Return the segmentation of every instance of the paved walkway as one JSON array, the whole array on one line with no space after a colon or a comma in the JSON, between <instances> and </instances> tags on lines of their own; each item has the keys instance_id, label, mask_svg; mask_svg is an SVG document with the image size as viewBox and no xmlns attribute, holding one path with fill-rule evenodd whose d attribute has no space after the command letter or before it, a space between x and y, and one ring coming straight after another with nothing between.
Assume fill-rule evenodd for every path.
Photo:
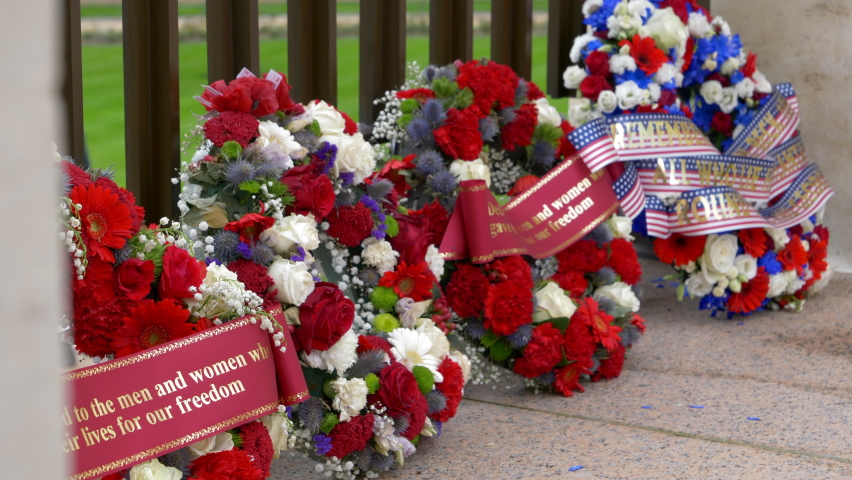
<instances>
[{"instance_id":1,"label":"paved walkway","mask_svg":"<svg viewBox=\"0 0 852 480\"><path fill-rule=\"evenodd\" d=\"M519 385L495 390L488 386L469 386L456 418L446 425L441 438L425 445L399 470L380 477L398 479L533 479L556 478L621 479L801 479L852 478L852 275L837 274L828 288L807 304L803 313L774 312L759 314L743 321L714 319L696 310L693 302L677 303L673 289L656 289L646 280L642 311L648 323L648 333L631 352L620 379L588 385L585 393L569 398L553 395L534 395ZM305 459L285 457L274 464L274 478L322 478ZM666 266L645 262L647 280L667 274ZM570 472L571 466L584 467Z\"/></svg>"}]
</instances>

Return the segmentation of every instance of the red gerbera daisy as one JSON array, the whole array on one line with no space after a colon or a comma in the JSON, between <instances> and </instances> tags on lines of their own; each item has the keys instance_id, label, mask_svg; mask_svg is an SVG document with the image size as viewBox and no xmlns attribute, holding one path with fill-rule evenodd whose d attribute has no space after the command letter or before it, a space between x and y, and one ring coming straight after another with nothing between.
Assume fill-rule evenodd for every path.
<instances>
[{"instance_id":1,"label":"red gerbera daisy","mask_svg":"<svg viewBox=\"0 0 852 480\"><path fill-rule=\"evenodd\" d=\"M769 290L769 285L770 279L764 267L760 267L756 276L751 280L742 284L741 292L730 294L727 304L728 312L745 314L753 312L762 305Z\"/></svg>"},{"instance_id":2,"label":"red gerbera daisy","mask_svg":"<svg viewBox=\"0 0 852 480\"><path fill-rule=\"evenodd\" d=\"M606 350L611 352L620 344L621 340L618 333L622 331L621 327L612 325L614 317L599 309L596 301L592 298L586 297L580 304L576 312L572 317L571 322L580 321L591 327L593 335L596 341L604 346Z\"/></svg>"},{"instance_id":3,"label":"red gerbera daisy","mask_svg":"<svg viewBox=\"0 0 852 480\"><path fill-rule=\"evenodd\" d=\"M686 265L690 262L695 261L703 254L706 241L706 236L687 236L677 233L673 233L669 238L665 239L658 238L654 240L654 251L658 258L665 263L673 264L676 266L682 266Z\"/></svg>"},{"instance_id":4,"label":"red gerbera daisy","mask_svg":"<svg viewBox=\"0 0 852 480\"><path fill-rule=\"evenodd\" d=\"M818 241L811 237L810 242L810 247L808 251L808 260L809 268L813 271L815 280L821 279L822 273L826 271L828 267L826 260L827 256L827 240Z\"/></svg>"},{"instance_id":5,"label":"red gerbera daisy","mask_svg":"<svg viewBox=\"0 0 852 480\"><path fill-rule=\"evenodd\" d=\"M656 73L663 64L667 62L667 56L663 51L656 47L654 39L650 37L642 38L638 34L633 37L632 41L628 40L622 40L619 44L620 48L626 45L630 46L630 53L636 63L638 68L650 75Z\"/></svg>"},{"instance_id":6,"label":"red gerbera daisy","mask_svg":"<svg viewBox=\"0 0 852 480\"><path fill-rule=\"evenodd\" d=\"M777 254L777 258L780 262L785 270L795 270L798 275L802 275L805 265L808 261L808 253L804 248L798 235L794 235L784 249Z\"/></svg>"},{"instance_id":7,"label":"red gerbera daisy","mask_svg":"<svg viewBox=\"0 0 852 480\"><path fill-rule=\"evenodd\" d=\"M737 235L744 248L745 252L753 257L758 258L762 257L767 252L767 247L766 242L767 236L762 228L754 228L737 231Z\"/></svg>"},{"instance_id":8,"label":"red gerbera daisy","mask_svg":"<svg viewBox=\"0 0 852 480\"><path fill-rule=\"evenodd\" d=\"M192 334L194 325L188 322L190 311L171 299L160 301L144 300L136 307L131 309L129 316L124 317L123 321L124 325L115 333L115 337L112 343L116 358L125 356L148 349L167 342L188 336Z\"/></svg>"},{"instance_id":9,"label":"red gerbera daisy","mask_svg":"<svg viewBox=\"0 0 852 480\"><path fill-rule=\"evenodd\" d=\"M401 297L413 298L417 302L432 298L432 289L435 279L426 262L421 262L418 264L409 266L404 260L397 267L395 271L386 272L379 283L380 286L392 288Z\"/></svg>"},{"instance_id":10,"label":"red gerbera daisy","mask_svg":"<svg viewBox=\"0 0 852 480\"><path fill-rule=\"evenodd\" d=\"M590 370L576 361L557 370L554 385L556 389L566 397L572 396L574 391L584 392L585 390L579 381L582 374L590 374Z\"/></svg>"},{"instance_id":11,"label":"red gerbera daisy","mask_svg":"<svg viewBox=\"0 0 852 480\"><path fill-rule=\"evenodd\" d=\"M72 190L70 198L75 205L83 205L77 213L82 224L80 229L88 251L88 256L96 256L110 263L115 263L114 253L109 249L121 249L125 244L127 239L131 237L132 222L129 209L120 200L117 194L99 186L91 185L87 187L77 186Z\"/></svg>"}]
</instances>

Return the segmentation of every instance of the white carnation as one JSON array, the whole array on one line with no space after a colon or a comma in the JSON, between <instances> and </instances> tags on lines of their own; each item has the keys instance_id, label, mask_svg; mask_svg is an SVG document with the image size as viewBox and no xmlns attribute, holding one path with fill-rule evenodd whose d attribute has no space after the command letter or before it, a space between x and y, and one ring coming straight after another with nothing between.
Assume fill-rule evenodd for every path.
<instances>
[{"instance_id":1,"label":"white carnation","mask_svg":"<svg viewBox=\"0 0 852 480\"><path fill-rule=\"evenodd\" d=\"M289 156L293 156L300 157L300 154L304 148L301 144L297 142L290 131L271 121L264 121L259 123L258 131L259 135L255 142L261 147L266 147L270 145L277 145L281 152Z\"/></svg>"},{"instance_id":2,"label":"white carnation","mask_svg":"<svg viewBox=\"0 0 852 480\"><path fill-rule=\"evenodd\" d=\"M636 32L638 28L643 25L641 15L628 13L617 15L613 15L607 18L608 38L623 39L627 38L632 34Z\"/></svg>"},{"instance_id":3,"label":"white carnation","mask_svg":"<svg viewBox=\"0 0 852 480\"><path fill-rule=\"evenodd\" d=\"M724 20L722 16L717 16L713 18L712 25L717 28L718 28L721 35L730 36L731 34L731 30L729 24Z\"/></svg>"},{"instance_id":4,"label":"white carnation","mask_svg":"<svg viewBox=\"0 0 852 480\"><path fill-rule=\"evenodd\" d=\"M440 279L444 273L444 267L445 261L441 255L439 249L435 246L430 244L427 249L425 258L430 270L437 279Z\"/></svg>"},{"instance_id":5,"label":"white carnation","mask_svg":"<svg viewBox=\"0 0 852 480\"><path fill-rule=\"evenodd\" d=\"M326 351L312 350L311 354L302 353L302 357L311 367L324 370L330 373L336 371L340 376L350 367L354 364L357 359L357 336L351 329L345 333L341 339Z\"/></svg>"},{"instance_id":6,"label":"white carnation","mask_svg":"<svg viewBox=\"0 0 852 480\"><path fill-rule=\"evenodd\" d=\"M572 63L579 63L580 59L581 59L582 51L588 44L597 39L594 35L586 33L576 37L573 44L569 55Z\"/></svg>"},{"instance_id":7,"label":"white carnation","mask_svg":"<svg viewBox=\"0 0 852 480\"><path fill-rule=\"evenodd\" d=\"M394 269L398 261L399 253L394 250L390 243L384 240L380 240L369 245L362 251L362 257L365 263L374 266L378 270L379 274L383 274Z\"/></svg>"},{"instance_id":8,"label":"white carnation","mask_svg":"<svg viewBox=\"0 0 852 480\"><path fill-rule=\"evenodd\" d=\"M376 166L375 151L368 142L365 141L361 132L354 135L341 135L338 145L338 152L335 163L335 169L339 172L354 173L353 184L358 184L362 183L364 179L371 175Z\"/></svg>"},{"instance_id":9,"label":"white carnation","mask_svg":"<svg viewBox=\"0 0 852 480\"><path fill-rule=\"evenodd\" d=\"M464 354L457 350L451 349L448 355L451 360L455 362L461 367L463 375L464 382L466 383L470 380L471 374L471 362L468 357Z\"/></svg>"},{"instance_id":10,"label":"white carnation","mask_svg":"<svg viewBox=\"0 0 852 480\"><path fill-rule=\"evenodd\" d=\"M610 69L613 74L620 75L624 74L627 71L636 71L637 66L633 57L628 54L615 54L610 57L609 62Z\"/></svg>"},{"instance_id":11,"label":"white carnation","mask_svg":"<svg viewBox=\"0 0 852 480\"><path fill-rule=\"evenodd\" d=\"M688 26L690 33L694 38L701 39L712 33L712 28L705 15L698 12L693 12L689 14L688 21Z\"/></svg>"},{"instance_id":12,"label":"white carnation","mask_svg":"<svg viewBox=\"0 0 852 480\"><path fill-rule=\"evenodd\" d=\"M366 407L369 390L364 379L360 378L355 378L348 380L345 378L338 378L329 384L335 393L335 397L332 404L332 408L340 413L340 421L347 422L353 417L358 415L362 409Z\"/></svg>"}]
</instances>

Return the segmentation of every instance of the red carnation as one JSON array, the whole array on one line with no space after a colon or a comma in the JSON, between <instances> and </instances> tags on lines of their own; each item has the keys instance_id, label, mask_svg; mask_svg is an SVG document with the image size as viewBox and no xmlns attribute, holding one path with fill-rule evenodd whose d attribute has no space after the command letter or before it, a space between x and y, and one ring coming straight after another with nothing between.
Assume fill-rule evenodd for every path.
<instances>
[{"instance_id":1,"label":"red carnation","mask_svg":"<svg viewBox=\"0 0 852 480\"><path fill-rule=\"evenodd\" d=\"M151 284L154 279L154 274L155 266L152 260L143 260L136 258L130 258L118 266L115 272L116 290L121 293L129 299L138 301L147 296L151 289Z\"/></svg>"},{"instance_id":2,"label":"red carnation","mask_svg":"<svg viewBox=\"0 0 852 480\"><path fill-rule=\"evenodd\" d=\"M132 223L128 207L122 203L118 195L103 187L91 184L86 187L77 186L71 191L70 198L75 205L83 205L76 213L81 222L80 230L90 258L96 256L112 264L115 260L112 249L121 249L131 235Z\"/></svg>"},{"instance_id":3,"label":"red carnation","mask_svg":"<svg viewBox=\"0 0 852 480\"><path fill-rule=\"evenodd\" d=\"M248 146L254 138L258 136L259 121L251 114L232 111L226 111L211 119L206 122L203 127L206 138L218 147L222 147L223 144L228 141L234 141L240 144L244 149Z\"/></svg>"},{"instance_id":4,"label":"red carnation","mask_svg":"<svg viewBox=\"0 0 852 480\"><path fill-rule=\"evenodd\" d=\"M480 268L469 264L461 263L452 275L445 292L449 306L460 318L478 317L484 309L485 299L490 283Z\"/></svg>"},{"instance_id":5,"label":"red carnation","mask_svg":"<svg viewBox=\"0 0 852 480\"><path fill-rule=\"evenodd\" d=\"M609 55L599 50L595 50L586 57L585 62L586 67L588 68L591 75L596 76L608 77L610 74L609 59Z\"/></svg>"},{"instance_id":6,"label":"red carnation","mask_svg":"<svg viewBox=\"0 0 852 480\"><path fill-rule=\"evenodd\" d=\"M74 338L76 350L81 353L94 357L103 357L114 352L112 342L117 332L123 325L122 318L129 314L134 302L126 298L122 297L110 302L94 302L92 298L78 297L75 293L74 300Z\"/></svg>"},{"instance_id":7,"label":"red carnation","mask_svg":"<svg viewBox=\"0 0 852 480\"><path fill-rule=\"evenodd\" d=\"M267 310L271 309L277 302L275 298L278 290L274 288L274 280L267 274L268 269L262 265L256 263L245 259L240 259L228 264L227 268L236 274L239 281L245 285L246 290L250 291L264 299L263 309Z\"/></svg>"},{"instance_id":8,"label":"red carnation","mask_svg":"<svg viewBox=\"0 0 852 480\"><path fill-rule=\"evenodd\" d=\"M527 378L534 378L551 371L562 359L562 333L550 323L542 323L533 330L531 339L524 349L522 357L516 360L513 369L517 373Z\"/></svg>"},{"instance_id":9,"label":"red carnation","mask_svg":"<svg viewBox=\"0 0 852 480\"><path fill-rule=\"evenodd\" d=\"M339 110L335 107L335 108L344 120L344 133L351 136L359 133L357 124L348 114L344 112Z\"/></svg>"},{"instance_id":10,"label":"red carnation","mask_svg":"<svg viewBox=\"0 0 852 480\"><path fill-rule=\"evenodd\" d=\"M444 409L431 415L432 419L438 421L445 422L455 416L458 406L462 399L462 394L465 382L462 369L458 364L449 357L445 357L438 369L439 373L443 375L443 382L435 384L435 388L443 394L446 400L446 405Z\"/></svg>"},{"instance_id":11,"label":"red carnation","mask_svg":"<svg viewBox=\"0 0 852 480\"><path fill-rule=\"evenodd\" d=\"M326 351L340 340L340 339L351 327L354 320L354 303L343 294L337 285L327 282L317 282L313 291L299 308L299 317L300 325L295 332L295 338L302 350L309 354L314 350Z\"/></svg>"},{"instance_id":12,"label":"red carnation","mask_svg":"<svg viewBox=\"0 0 852 480\"><path fill-rule=\"evenodd\" d=\"M584 388L580 383L580 376L583 374L590 374L589 369L577 362L575 362L557 370L554 385L556 389L566 397L572 396L574 391L585 392Z\"/></svg>"},{"instance_id":13,"label":"red carnation","mask_svg":"<svg viewBox=\"0 0 852 480\"><path fill-rule=\"evenodd\" d=\"M777 258L780 262L784 270L795 270L798 275L802 275L806 263L808 259L808 254L805 250L798 235L793 235L785 248L777 254Z\"/></svg>"},{"instance_id":14,"label":"red carnation","mask_svg":"<svg viewBox=\"0 0 852 480\"><path fill-rule=\"evenodd\" d=\"M613 379L619 376L623 368L625 353L625 348L620 343L616 349L609 354L609 358L602 360L598 369L591 378L592 381L597 381L601 379Z\"/></svg>"},{"instance_id":15,"label":"red carnation","mask_svg":"<svg viewBox=\"0 0 852 480\"><path fill-rule=\"evenodd\" d=\"M63 161L60 164L63 171L69 178L71 186L76 187L76 186L87 187L92 183L89 174L79 167L71 162Z\"/></svg>"},{"instance_id":16,"label":"red carnation","mask_svg":"<svg viewBox=\"0 0 852 480\"><path fill-rule=\"evenodd\" d=\"M241 241L247 243L251 243L256 242L262 232L271 227L275 222L274 218L265 216L255 213L249 213L242 216L239 220L230 222L224 226L224 230L238 233Z\"/></svg>"},{"instance_id":17,"label":"red carnation","mask_svg":"<svg viewBox=\"0 0 852 480\"><path fill-rule=\"evenodd\" d=\"M380 286L391 288L402 298L411 298L417 302L426 300L432 298L432 288L435 283L435 279L426 262L422 262L412 265L408 265L405 261L401 261L394 270L386 272L379 282Z\"/></svg>"},{"instance_id":18,"label":"red carnation","mask_svg":"<svg viewBox=\"0 0 852 480\"><path fill-rule=\"evenodd\" d=\"M493 62L481 63L473 59L461 66L456 81L460 89L468 88L474 93L474 103L481 111L483 116L487 115L492 109L501 110L515 105L515 95L520 79L510 67Z\"/></svg>"},{"instance_id":19,"label":"red carnation","mask_svg":"<svg viewBox=\"0 0 852 480\"><path fill-rule=\"evenodd\" d=\"M483 142L479 127L479 120L473 108L464 109L460 111L454 108L450 108L447 113L447 119L442 126L433 131L433 135L437 144L445 154L455 159L470 160L478 159L483 147Z\"/></svg>"},{"instance_id":20,"label":"red carnation","mask_svg":"<svg viewBox=\"0 0 852 480\"><path fill-rule=\"evenodd\" d=\"M428 405L426 398L421 393L414 375L401 363L394 362L379 373L380 387L376 393L368 396L369 404L381 403L386 409L388 415L394 418L406 417L409 421L409 427L402 435L411 440L422 431L425 422Z\"/></svg>"},{"instance_id":21,"label":"red carnation","mask_svg":"<svg viewBox=\"0 0 852 480\"><path fill-rule=\"evenodd\" d=\"M556 282L562 289L567 291L570 297L577 299L583 297L588 287L588 282L583 273L583 272L576 270L568 270L554 274L550 279Z\"/></svg>"},{"instance_id":22,"label":"red carnation","mask_svg":"<svg viewBox=\"0 0 852 480\"><path fill-rule=\"evenodd\" d=\"M594 336L589 325L579 318L572 317L566 330L563 336L563 343L566 359L573 361L590 368L594 365L593 357L598 347Z\"/></svg>"},{"instance_id":23,"label":"red carnation","mask_svg":"<svg viewBox=\"0 0 852 480\"><path fill-rule=\"evenodd\" d=\"M163 301L143 300L138 306L131 309L129 315L123 318L123 326L116 332L112 344L116 358L127 356L156 346L164 343L191 335L193 331L193 324L188 322L191 312L173 300L168 299Z\"/></svg>"},{"instance_id":24,"label":"red carnation","mask_svg":"<svg viewBox=\"0 0 852 480\"><path fill-rule=\"evenodd\" d=\"M737 235L744 249L746 254L750 255L755 258L760 258L767 252L767 236L765 232L762 228L751 228L751 229L738 230Z\"/></svg>"},{"instance_id":25,"label":"red carnation","mask_svg":"<svg viewBox=\"0 0 852 480\"><path fill-rule=\"evenodd\" d=\"M521 326L532 322L533 303L530 289L519 288L510 281L491 285L488 290L488 295L485 301L485 327L498 335L507 336L513 334Z\"/></svg>"},{"instance_id":26,"label":"red carnation","mask_svg":"<svg viewBox=\"0 0 852 480\"><path fill-rule=\"evenodd\" d=\"M667 62L667 57L665 53L657 47L653 38L649 37L642 37L636 33L632 40L622 40L619 44L620 48L626 45L630 46L630 54L633 58L638 68L649 75L655 74L663 64Z\"/></svg>"},{"instance_id":27,"label":"red carnation","mask_svg":"<svg viewBox=\"0 0 852 480\"><path fill-rule=\"evenodd\" d=\"M408 99L412 98L416 100L420 103L424 103L428 100L436 97L436 96L433 90L426 88L413 88L415 89L404 90L397 92L396 97L400 99Z\"/></svg>"},{"instance_id":28,"label":"red carnation","mask_svg":"<svg viewBox=\"0 0 852 480\"><path fill-rule=\"evenodd\" d=\"M253 421L238 427L243 441L242 449L253 458L255 466L263 472L263 478L267 478L271 474L270 469L272 460L275 453L272 441L267 429L260 421Z\"/></svg>"},{"instance_id":29,"label":"red carnation","mask_svg":"<svg viewBox=\"0 0 852 480\"><path fill-rule=\"evenodd\" d=\"M533 102L538 99L545 98L544 92L535 83L531 81L526 81L527 89L527 96L528 100Z\"/></svg>"},{"instance_id":30,"label":"red carnation","mask_svg":"<svg viewBox=\"0 0 852 480\"><path fill-rule=\"evenodd\" d=\"M707 237L705 235L697 236L687 236L677 233L673 233L666 239L658 238L654 240L654 251L657 256L662 262L679 266L684 266L691 262L696 261L703 254Z\"/></svg>"},{"instance_id":31,"label":"red carnation","mask_svg":"<svg viewBox=\"0 0 852 480\"><path fill-rule=\"evenodd\" d=\"M212 104L212 109L216 110L221 113L228 112L238 112L250 114L256 117L263 117L275 113L280 106L273 85L270 81L251 76L236 78L226 85L221 79L210 86L222 95L214 95L207 89L201 97ZM211 108L204 106L209 110Z\"/></svg>"},{"instance_id":32,"label":"red carnation","mask_svg":"<svg viewBox=\"0 0 852 480\"><path fill-rule=\"evenodd\" d=\"M573 144L568 140L567 135L574 130L567 121L563 121L560 126L562 130L564 135L560 138L559 143L558 152L558 156L564 158L568 158L572 156L577 153L577 151Z\"/></svg>"},{"instance_id":33,"label":"red carnation","mask_svg":"<svg viewBox=\"0 0 852 480\"><path fill-rule=\"evenodd\" d=\"M361 244L363 240L370 236L374 225L372 213L368 207L360 202L352 206L344 206L334 209L326 219L330 226L326 233L337 239L339 243L347 247L355 247Z\"/></svg>"},{"instance_id":34,"label":"red carnation","mask_svg":"<svg viewBox=\"0 0 852 480\"><path fill-rule=\"evenodd\" d=\"M335 197L333 184L326 174L315 175L310 165L294 167L286 172L279 181L289 187L289 193L295 197L295 202L285 210L288 214L295 213L306 215L312 212L316 221L320 222L330 213L334 206Z\"/></svg>"},{"instance_id":35,"label":"red carnation","mask_svg":"<svg viewBox=\"0 0 852 480\"><path fill-rule=\"evenodd\" d=\"M622 279L626 283L632 285L636 285L641 278L641 266L638 261L637 253L632 243L626 239L618 238L612 241L609 245L611 253L606 265L614 270Z\"/></svg>"},{"instance_id":36,"label":"red carnation","mask_svg":"<svg viewBox=\"0 0 852 480\"><path fill-rule=\"evenodd\" d=\"M756 276L749 281L742 284L740 293L731 293L727 302L728 312L745 314L753 312L763 304L770 287L770 278L764 267L760 267Z\"/></svg>"},{"instance_id":37,"label":"red carnation","mask_svg":"<svg viewBox=\"0 0 852 480\"><path fill-rule=\"evenodd\" d=\"M601 92L607 90L612 90L612 87L605 77L597 75L590 75L583 79L580 85L580 91L582 92L583 96L591 100L592 102L596 102Z\"/></svg>"},{"instance_id":38,"label":"red carnation","mask_svg":"<svg viewBox=\"0 0 852 480\"><path fill-rule=\"evenodd\" d=\"M409 210L409 216L416 217L422 217L428 220L428 228L431 238L430 243L434 245L440 246L449 223L450 215L445 207L436 200L431 203L426 204L419 210Z\"/></svg>"},{"instance_id":39,"label":"red carnation","mask_svg":"<svg viewBox=\"0 0 852 480\"><path fill-rule=\"evenodd\" d=\"M606 264L607 258L607 252L605 248L600 248L594 240L581 240L555 255L559 263L559 271L578 270L585 273L593 273L598 271Z\"/></svg>"},{"instance_id":40,"label":"red carnation","mask_svg":"<svg viewBox=\"0 0 852 480\"><path fill-rule=\"evenodd\" d=\"M331 441L332 447L325 455L328 457L334 457L342 459L351 453L365 449L373 436L373 431L374 417L372 413L368 413L365 415L353 417L348 422L340 422L333 428L329 434Z\"/></svg>"},{"instance_id":41,"label":"red carnation","mask_svg":"<svg viewBox=\"0 0 852 480\"><path fill-rule=\"evenodd\" d=\"M516 255L508 257L500 258L487 265L494 274L496 278L503 282L507 281L520 289L531 289L534 285L531 269L529 265L522 256Z\"/></svg>"},{"instance_id":42,"label":"red carnation","mask_svg":"<svg viewBox=\"0 0 852 480\"><path fill-rule=\"evenodd\" d=\"M246 451L233 449L214 453L209 453L193 461L190 468L193 480L261 480L265 478L264 473L249 456Z\"/></svg>"},{"instance_id":43,"label":"red carnation","mask_svg":"<svg viewBox=\"0 0 852 480\"><path fill-rule=\"evenodd\" d=\"M734 126L732 116L723 112L716 112L712 118L711 123L711 128L717 132L729 138L733 134Z\"/></svg>"},{"instance_id":44,"label":"red carnation","mask_svg":"<svg viewBox=\"0 0 852 480\"><path fill-rule=\"evenodd\" d=\"M524 147L528 146L532 143L532 139L537 123L538 114L536 104L528 103L523 105L515 111L515 119L504 127L502 131L502 145L505 150L513 151L517 147Z\"/></svg>"},{"instance_id":45,"label":"red carnation","mask_svg":"<svg viewBox=\"0 0 852 480\"><path fill-rule=\"evenodd\" d=\"M427 217L421 216L408 215L396 212L393 216L399 227L399 231L397 235L389 239L389 242L395 251L400 254L399 261L403 261L410 264L417 264L424 262L429 245L434 243L431 234L430 223Z\"/></svg>"},{"instance_id":46,"label":"red carnation","mask_svg":"<svg viewBox=\"0 0 852 480\"><path fill-rule=\"evenodd\" d=\"M199 287L206 276L206 266L194 258L185 250L174 246L168 246L163 254L162 273L159 280L159 291L161 298L165 299L169 298L177 300L192 298L198 290L191 292L190 287Z\"/></svg>"}]
</instances>

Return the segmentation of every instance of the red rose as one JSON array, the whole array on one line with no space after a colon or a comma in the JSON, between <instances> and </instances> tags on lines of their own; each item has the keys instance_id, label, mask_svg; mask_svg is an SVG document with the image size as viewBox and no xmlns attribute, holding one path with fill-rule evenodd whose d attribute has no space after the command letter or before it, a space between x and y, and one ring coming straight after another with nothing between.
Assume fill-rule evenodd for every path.
<instances>
[{"instance_id":1,"label":"red rose","mask_svg":"<svg viewBox=\"0 0 852 480\"><path fill-rule=\"evenodd\" d=\"M258 468L245 451L235 449L207 454L197 459L190 464L191 476L194 480L263 480L264 472Z\"/></svg>"},{"instance_id":2,"label":"red rose","mask_svg":"<svg viewBox=\"0 0 852 480\"><path fill-rule=\"evenodd\" d=\"M354 318L354 303L346 297L335 284L326 282L317 282L313 291L299 308L299 318L301 325L296 329L295 336L302 350L309 354L315 349L323 351L328 349L340 340L343 335L351 328Z\"/></svg>"},{"instance_id":3,"label":"red rose","mask_svg":"<svg viewBox=\"0 0 852 480\"><path fill-rule=\"evenodd\" d=\"M608 77L610 74L609 61L609 57L606 53L597 50L588 55L585 61L585 64L588 68L591 75L596 76Z\"/></svg>"},{"instance_id":4,"label":"red rose","mask_svg":"<svg viewBox=\"0 0 852 480\"><path fill-rule=\"evenodd\" d=\"M734 127L731 115L720 112L716 112L712 118L711 123L711 128L723 135L727 137L732 135Z\"/></svg>"},{"instance_id":5,"label":"red rose","mask_svg":"<svg viewBox=\"0 0 852 480\"><path fill-rule=\"evenodd\" d=\"M118 266L116 270L116 291L123 293L126 297L132 300L140 300L149 294L151 288L151 284L154 279L154 274L155 266L153 261L134 258L130 258Z\"/></svg>"},{"instance_id":6,"label":"red rose","mask_svg":"<svg viewBox=\"0 0 852 480\"><path fill-rule=\"evenodd\" d=\"M229 223L224 226L224 230L238 233L241 241L248 243L256 242L262 232L274 225L275 219L271 217L267 217L256 213L248 213L238 220Z\"/></svg>"},{"instance_id":7,"label":"red rose","mask_svg":"<svg viewBox=\"0 0 852 480\"><path fill-rule=\"evenodd\" d=\"M421 392L414 376L405 366L395 361L390 365L382 369L379 375L381 388L374 394L368 396L369 404L381 403L387 410L388 415L395 418L404 417L409 418L409 425L403 435L410 440L420 433L424 424L428 407L426 399Z\"/></svg>"},{"instance_id":8,"label":"red rose","mask_svg":"<svg viewBox=\"0 0 852 480\"><path fill-rule=\"evenodd\" d=\"M331 211L334 206L335 197L333 184L326 174L315 175L311 171L311 165L295 167L287 171L279 181L288 186L290 192L295 198L294 203L287 208L287 214L296 213L306 215L312 212L317 222L321 222Z\"/></svg>"},{"instance_id":9,"label":"red rose","mask_svg":"<svg viewBox=\"0 0 852 480\"><path fill-rule=\"evenodd\" d=\"M613 269L622 279L626 283L632 285L636 285L641 278L641 268L635 248L631 242L625 239L618 238L612 241L609 245L611 253L606 265Z\"/></svg>"},{"instance_id":10,"label":"red rose","mask_svg":"<svg viewBox=\"0 0 852 480\"><path fill-rule=\"evenodd\" d=\"M675 91L669 90L663 90L659 99L657 103L663 106L669 106L675 103L678 97Z\"/></svg>"},{"instance_id":11,"label":"red rose","mask_svg":"<svg viewBox=\"0 0 852 480\"><path fill-rule=\"evenodd\" d=\"M425 205L419 210L410 210L408 215L425 217L429 221L428 226L432 236L432 245L440 246L449 223L450 215L448 211L436 200L431 203Z\"/></svg>"},{"instance_id":12,"label":"red rose","mask_svg":"<svg viewBox=\"0 0 852 480\"><path fill-rule=\"evenodd\" d=\"M589 98L591 101L596 102L600 93L605 90L612 90L612 86L608 82L605 77L597 75L592 75L585 78L580 85L580 89L584 97Z\"/></svg>"},{"instance_id":13,"label":"red rose","mask_svg":"<svg viewBox=\"0 0 852 480\"><path fill-rule=\"evenodd\" d=\"M455 159L470 160L478 159L483 147L483 142L479 127L479 118L474 110L479 111L475 106L460 111L454 108L449 109L445 123L440 127L433 131L433 135L437 144L445 154Z\"/></svg>"},{"instance_id":14,"label":"red rose","mask_svg":"<svg viewBox=\"0 0 852 480\"><path fill-rule=\"evenodd\" d=\"M400 253L399 262L405 262L410 265L415 265L425 261L426 252L432 241L432 235L428 218L421 216L415 216L396 213L393 216L399 226L399 233L394 237L390 239L390 243L394 250Z\"/></svg>"},{"instance_id":15,"label":"red rose","mask_svg":"<svg viewBox=\"0 0 852 480\"><path fill-rule=\"evenodd\" d=\"M159 282L159 291L161 298L165 299L169 298L179 300L193 297L195 292L189 291L190 287L199 287L203 281L206 275L205 265L194 258L185 250L174 246L170 246L165 249L162 262L163 270Z\"/></svg>"}]
</instances>

